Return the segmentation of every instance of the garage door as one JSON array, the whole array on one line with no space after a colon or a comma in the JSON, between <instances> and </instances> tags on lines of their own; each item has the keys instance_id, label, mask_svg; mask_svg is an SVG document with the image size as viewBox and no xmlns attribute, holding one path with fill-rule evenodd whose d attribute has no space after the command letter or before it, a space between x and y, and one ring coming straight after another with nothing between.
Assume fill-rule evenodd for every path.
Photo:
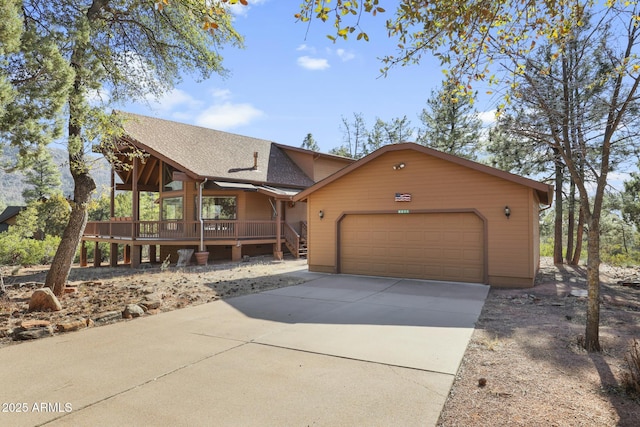
<instances>
[{"instance_id":1,"label":"garage door","mask_svg":"<svg viewBox=\"0 0 640 427\"><path fill-rule=\"evenodd\" d=\"M474 213L426 213L424 214L383 214L347 215L342 220L340 230L340 263L341 273L412 278L483 283L484 267L483 221Z\"/></svg>"}]
</instances>

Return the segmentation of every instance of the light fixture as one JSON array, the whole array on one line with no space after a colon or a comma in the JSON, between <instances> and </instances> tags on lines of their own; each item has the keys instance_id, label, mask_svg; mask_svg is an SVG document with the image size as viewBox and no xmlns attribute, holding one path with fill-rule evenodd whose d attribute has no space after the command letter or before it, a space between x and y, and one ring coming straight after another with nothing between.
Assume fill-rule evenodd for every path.
<instances>
[{"instance_id":1,"label":"light fixture","mask_svg":"<svg viewBox=\"0 0 640 427\"><path fill-rule=\"evenodd\" d=\"M320 219L323 219L324 215L324 211L322 210L320 210L318 214Z\"/></svg>"},{"instance_id":2,"label":"light fixture","mask_svg":"<svg viewBox=\"0 0 640 427\"><path fill-rule=\"evenodd\" d=\"M511 211L509 207L510 206L505 206L504 209L504 213L507 218L508 220L511 214Z\"/></svg>"},{"instance_id":3,"label":"light fixture","mask_svg":"<svg viewBox=\"0 0 640 427\"><path fill-rule=\"evenodd\" d=\"M400 170L404 168L405 168L406 164L405 165L404 161L393 166L393 170Z\"/></svg>"}]
</instances>

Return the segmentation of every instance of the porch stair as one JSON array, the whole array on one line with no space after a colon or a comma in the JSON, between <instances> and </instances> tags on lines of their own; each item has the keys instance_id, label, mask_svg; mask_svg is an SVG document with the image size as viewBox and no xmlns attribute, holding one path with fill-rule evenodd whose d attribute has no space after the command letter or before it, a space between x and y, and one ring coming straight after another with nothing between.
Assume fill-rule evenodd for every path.
<instances>
[{"instance_id":1,"label":"porch stair","mask_svg":"<svg viewBox=\"0 0 640 427\"><path fill-rule=\"evenodd\" d=\"M302 231L305 233L302 235L298 234L293 228L290 224L284 223L284 241L285 245L291 254L298 258L307 258L308 252L307 242L306 235L306 227L303 227Z\"/></svg>"},{"instance_id":2,"label":"porch stair","mask_svg":"<svg viewBox=\"0 0 640 427\"><path fill-rule=\"evenodd\" d=\"M302 238L301 237L298 250L298 254L297 258L307 258L308 251L306 239Z\"/></svg>"}]
</instances>

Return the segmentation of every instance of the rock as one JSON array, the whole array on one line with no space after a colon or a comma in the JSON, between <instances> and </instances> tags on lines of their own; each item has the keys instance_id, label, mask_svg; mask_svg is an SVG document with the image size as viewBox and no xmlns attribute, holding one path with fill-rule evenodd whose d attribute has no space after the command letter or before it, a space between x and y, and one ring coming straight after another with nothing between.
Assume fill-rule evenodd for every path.
<instances>
[{"instance_id":1,"label":"rock","mask_svg":"<svg viewBox=\"0 0 640 427\"><path fill-rule=\"evenodd\" d=\"M146 298L138 304L141 306L144 306L143 309L147 309L145 311L152 309L157 309L161 306L162 302L160 299L150 298Z\"/></svg>"},{"instance_id":2,"label":"rock","mask_svg":"<svg viewBox=\"0 0 640 427\"><path fill-rule=\"evenodd\" d=\"M6 328L2 327L4 328L0 328L0 338L2 338L7 337L11 335L13 331L11 328Z\"/></svg>"},{"instance_id":3,"label":"rock","mask_svg":"<svg viewBox=\"0 0 640 427\"><path fill-rule=\"evenodd\" d=\"M122 317L127 319L132 318L141 317L144 313L144 311L139 305L135 304L128 304L125 308L122 313Z\"/></svg>"},{"instance_id":4,"label":"rock","mask_svg":"<svg viewBox=\"0 0 640 427\"><path fill-rule=\"evenodd\" d=\"M116 311L111 311L109 312L101 313L94 319L95 323L105 323L121 319L122 317L122 312Z\"/></svg>"},{"instance_id":5,"label":"rock","mask_svg":"<svg viewBox=\"0 0 640 427\"><path fill-rule=\"evenodd\" d=\"M20 324L21 327L25 329L29 329L39 327L46 327L50 325L50 321L44 320L39 320L36 319L32 320L23 320Z\"/></svg>"},{"instance_id":6,"label":"rock","mask_svg":"<svg viewBox=\"0 0 640 427\"><path fill-rule=\"evenodd\" d=\"M86 326L89 328L93 327L95 324L95 322L91 319L87 319L86 322Z\"/></svg>"},{"instance_id":7,"label":"rock","mask_svg":"<svg viewBox=\"0 0 640 427\"><path fill-rule=\"evenodd\" d=\"M179 257L178 261L176 265L178 267L183 267L188 265L192 256L195 250L191 249L180 249L176 252L178 252Z\"/></svg>"},{"instance_id":8,"label":"rock","mask_svg":"<svg viewBox=\"0 0 640 427\"><path fill-rule=\"evenodd\" d=\"M29 311L60 311L62 307L59 301L51 289L47 287L35 290L32 295L29 302Z\"/></svg>"},{"instance_id":9,"label":"rock","mask_svg":"<svg viewBox=\"0 0 640 427\"><path fill-rule=\"evenodd\" d=\"M52 336L53 334L53 328L50 326L46 326L48 327L34 328L30 329L18 328L14 330L13 335L13 340L29 340Z\"/></svg>"},{"instance_id":10,"label":"rock","mask_svg":"<svg viewBox=\"0 0 640 427\"><path fill-rule=\"evenodd\" d=\"M69 332L79 330L87 327L87 321L84 319L80 319L67 322L57 324L56 327L57 332Z\"/></svg>"}]
</instances>

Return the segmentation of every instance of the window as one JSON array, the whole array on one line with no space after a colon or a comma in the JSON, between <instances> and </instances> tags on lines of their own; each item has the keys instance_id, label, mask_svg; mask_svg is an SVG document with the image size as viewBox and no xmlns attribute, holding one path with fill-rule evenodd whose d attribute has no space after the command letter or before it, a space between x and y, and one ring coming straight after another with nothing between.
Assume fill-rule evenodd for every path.
<instances>
[{"instance_id":1,"label":"window","mask_svg":"<svg viewBox=\"0 0 640 427\"><path fill-rule=\"evenodd\" d=\"M202 218L205 219L236 220L236 196L228 196L224 197L220 196L203 196L202 201Z\"/></svg>"},{"instance_id":2,"label":"window","mask_svg":"<svg viewBox=\"0 0 640 427\"><path fill-rule=\"evenodd\" d=\"M162 198L162 220L183 220L183 197L170 197L168 198Z\"/></svg>"},{"instance_id":3,"label":"window","mask_svg":"<svg viewBox=\"0 0 640 427\"><path fill-rule=\"evenodd\" d=\"M176 169L169 165L165 163L163 169L163 191L175 191L183 189L183 183L180 181L173 181L173 173Z\"/></svg>"}]
</instances>

